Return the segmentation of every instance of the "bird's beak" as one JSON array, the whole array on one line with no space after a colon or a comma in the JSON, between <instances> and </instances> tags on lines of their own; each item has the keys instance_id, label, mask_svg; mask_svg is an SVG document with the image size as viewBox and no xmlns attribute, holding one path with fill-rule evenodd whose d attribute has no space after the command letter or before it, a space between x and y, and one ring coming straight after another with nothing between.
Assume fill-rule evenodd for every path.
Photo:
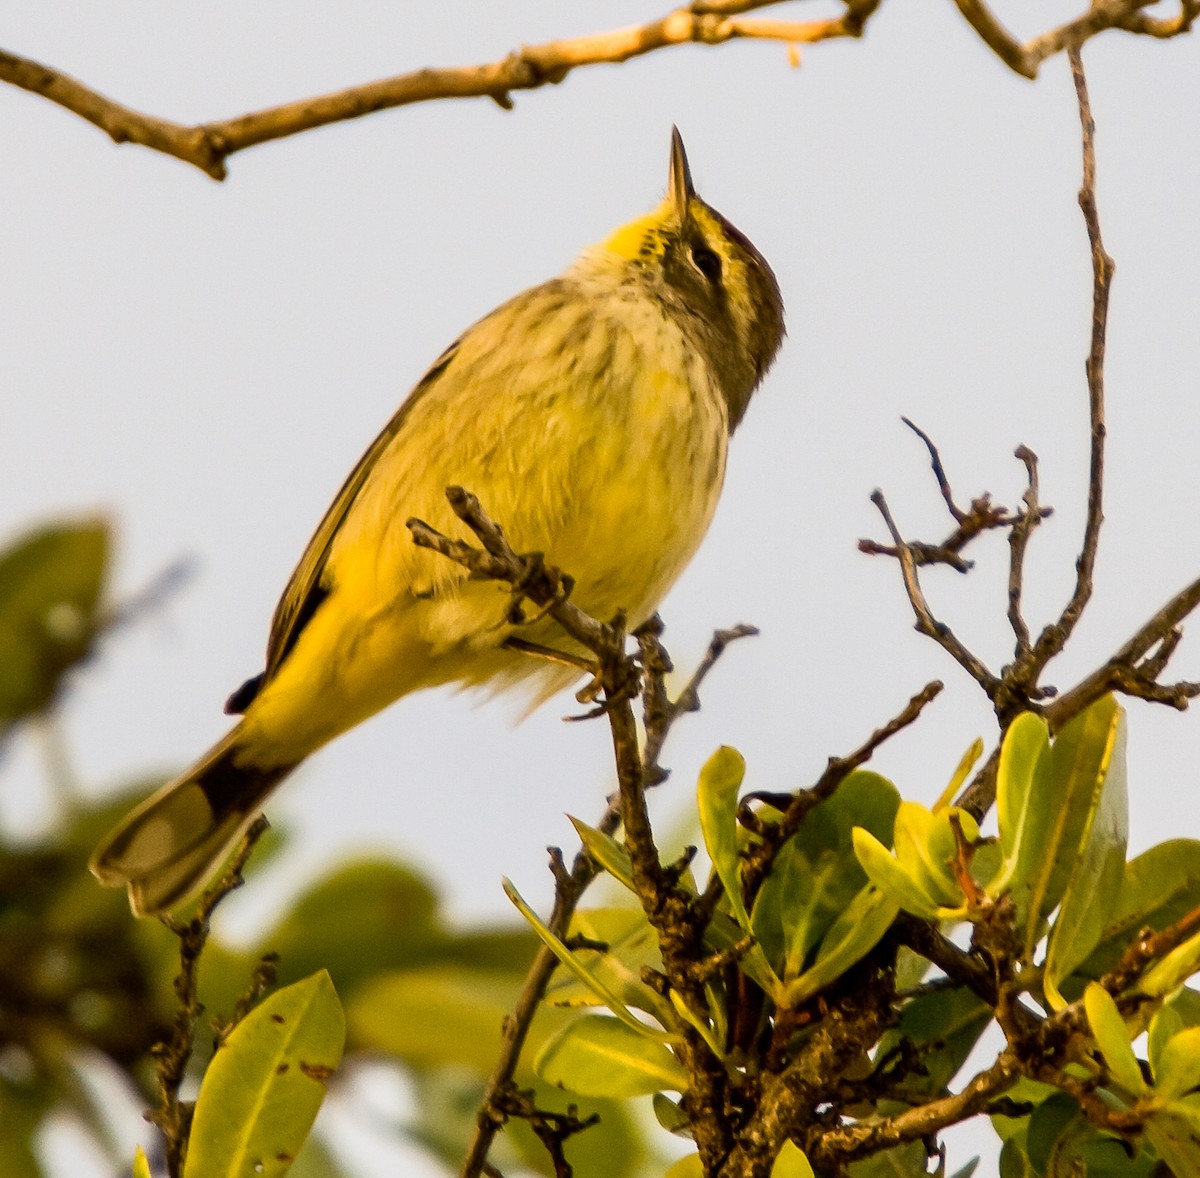
<instances>
[{"instance_id":1,"label":"bird's beak","mask_svg":"<svg viewBox=\"0 0 1200 1178\"><path fill-rule=\"evenodd\" d=\"M695 194L683 140L677 127L672 127L672 134L668 186L668 194L681 222L687 220L689 200Z\"/></svg>"}]
</instances>

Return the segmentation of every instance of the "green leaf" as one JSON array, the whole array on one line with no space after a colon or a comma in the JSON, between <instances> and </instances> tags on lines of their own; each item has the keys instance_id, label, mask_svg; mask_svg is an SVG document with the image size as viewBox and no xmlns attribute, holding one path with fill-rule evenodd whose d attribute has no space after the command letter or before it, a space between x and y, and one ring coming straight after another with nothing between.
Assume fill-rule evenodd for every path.
<instances>
[{"instance_id":1,"label":"green leaf","mask_svg":"<svg viewBox=\"0 0 1200 1178\"><path fill-rule=\"evenodd\" d=\"M1005 1141L999 1158L999 1178L1039 1178L1024 1148L1024 1132L1019 1135L1012 1137Z\"/></svg>"},{"instance_id":2,"label":"green leaf","mask_svg":"<svg viewBox=\"0 0 1200 1178\"><path fill-rule=\"evenodd\" d=\"M1124 870L1128 831L1128 807L1126 761L1126 728L1124 711L1117 706L1109 734L1108 755L1098 771L1100 778L1081 851L1075 859L1059 912L1050 933L1043 982L1044 993L1054 1009L1061 1010L1068 1004L1059 992L1058 985L1085 961L1097 944L1115 907Z\"/></svg>"},{"instance_id":3,"label":"green leaf","mask_svg":"<svg viewBox=\"0 0 1200 1178\"><path fill-rule=\"evenodd\" d=\"M670 1031L661 1031L638 1020L608 984L590 968L558 938L523 899L509 879L502 879L502 885L506 894L534 929L537 934L556 956L561 964L569 970L595 995L598 1002L604 1005L624 1024L635 1033L661 1040L672 1038Z\"/></svg>"},{"instance_id":4,"label":"green leaf","mask_svg":"<svg viewBox=\"0 0 1200 1178\"><path fill-rule=\"evenodd\" d=\"M752 914L752 929L772 969L788 981L800 975L833 924L867 882L867 878L854 853L853 830L860 825L879 840L891 841L899 796L892 784L876 774L860 770L846 778L832 796L810 809L801 828L777 850L770 872L758 890Z\"/></svg>"},{"instance_id":5,"label":"green leaf","mask_svg":"<svg viewBox=\"0 0 1200 1178\"><path fill-rule=\"evenodd\" d=\"M652 1106L655 1117L661 1127L674 1135L691 1138L692 1133L690 1120L678 1102L671 1099L661 1092L655 1092L652 1097Z\"/></svg>"},{"instance_id":6,"label":"green leaf","mask_svg":"<svg viewBox=\"0 0 1200 1178\"><path fill-rule=\"evenodd\" d=\"M1135 1097L1145 1092L1146 1086L1138 1062L1130 1044L1127 1028L1113 998L1103 987L1093 982L1088 985L1083 998L1090 1026L1098 1047L1113 1078Z\"/></svg>"},{"instance_id":7,"label":"green leaf","mask_svg":"<svg viewBox=\"0 0 1200 1178\"><path fill-rule=\"evenodd\" d=\"M851 902L823 939L812 967L786 985L779 1005L786 1007L799 1005L817 994L873 949L894 921L899 909L895 902L872 887L866 887Z\"/></svg>"},{"instance_id":8,"label":"green leaf","mask_svg":"<svg viewBox=\"0 0 1200 1178\"><path fill-rule=\"evenodd\" d=\"M745 774L745 763L740 753L728 746L721 746L701 768L697 790L699 815L705 844L735 920L744 931L752 932L752 923L744 902L741 885L737 815L738 793ZM749 974L751 969L768 981L767 992L776 996L781 985L759 945L755 942L744 956L741 967Z\"/></svg>"},{"instance_id":9,"label":"green leaf","mask_svg":"<svg viewBox=\"0 0 1200 1178\"><path fill-rule=\"evenodd\" d=\"M0 731L26 715L46 710L55 699L63 674L88 655L99 626L98 612L107 569L110 538L108 524L101 519L73 525L53 525L26 534L0 553Z\"/></svg>"},{"instance_id":10,"label":"green leaf","mask_svg":"<svg viewBox=\"0 0 1200 1178\"><path fill-rule=\"evenodd\" d=\"M1145 1136L1174 1175L1188 1177L1200 1174L1200 1097L1193 1095L1172 1102L1146 1120L1144 1127Z\"/></svg>"},{"instance_id":11,"label":"green leaf","mask_svg":"<svg viewBox=\"0 0 1200 1178\"><path fill-rule=\"evenodd\" d=\"M626 1006L646 1011L667 1026L673 1021L670 1004L641 980L643 969L661 970L662 963L656 934L639 908L606 908L577 911L571 923L570 937L606 945L606 951L581 947L570 950L590 978L594 977ZM566 967L556 970L544 992L544 1001L556 1006L577 1007L604 1005L590 983Z\"/></svg>"},{"instance_id":12,"label":"green leaf","mask_svg":"<svg viewBox=\"0 0 1200 1178\"><path fill-rule=\"evenodd\" d=\"M1084 968L1088 976L1096 977L1113 966L1133 936L1145 926L1159 932L1200 904L1200 840L1176 839L1164 842L1150 848L1126 864L1115 909L1110 916L1100 945L1088 960Z\"/></svg>"},{"instance_id":13,"label":"green leaf","mask_svg":"<svg viewBox=\"0 0 1200 1178\"><path fill-rule=\"evenodd\" d=\"M1200 932L1182 943L1144 972L1136 987L1139 991L1152 997L1161 997L1169 994L1195 974L1200 966Z\"/></svg>"},{"instance_id":14,"label":"green leaf","mask_svg":"<svg viewBox=\"0 0 1200 1178\"><path fill-rule=\"evenodd\" d=\"M773 1164L770 1174L770 1178L815 1178L814 1172L805 1154L792 1141L786 1140L783 1145Z\"/></svg>"},{"instance_id":15,"label":"green leaf","mask_svg":"<svg viewBox=\"0 0 1200 1178\"><path fill-rule=\"evenodd\" d=\"M1152 1074L1157 1082L1160 1071L1163 1050L1170 1039L1184 1029L1185 1024L1181 1013L1169 1004L1160 1008L1151 1019L1147 1044L1147 1052Z\"/></svg>"},{"instance_id":16,"label":"green leaf","mask_svg":"<svg viewBox=\"0 0 1200 1178\"><path fill-rule=\"evenodd\" d=\"M938 907L957 908L963 904L962 892L952 872L947 851L952 856L956 849L947 811L935 815L922 805L914 802L902 802L896 816L894 844L897 859L905 871ZM948 847L946 835L950 835Z\"/></svg>"},{"instance_id":17,"label":"green leaf","mask_svg":"<svg viewBox=\"0 0 1200 1178\"><path fill-rule=\"evenodd\" d=\"M619 1098L648 1094L665 1089L683 1092L687 1086L687 1074L674 1055L665 1045L636 1032L619 1020L603 1015L585 1015L569 1023L547 1041L535 1060L535 1072L544 1081L580 1095Z\"/></svg>"},{"instance_id":18,"label":"green leaf","mask_svg":"<svg viewBox=\"0 0 1200 1178\"><path fill-rule=\"evenodd\" d=\"M568 815L583 845L596 863L631 891L635 891L631 860L627 849L614 838L572 816Z\"/></svg>"},{"instance_id":19,"label":"green leaf","mask_svg":"<svg viewBox=\"0 0 1200 1178\"><path fill-rule=\"evenodd\" d=\"M1045 919L1061 901L1081 847L1089 829L1111 757L1120 711L1111 695L1102 698L1064 726L1046 753L1037 760L1017 873L1013 881L1013 896L1018 912L1018 933L1023 935L1023 960L1030 961L1043 929Z\"/></svg>"},{"instance_id":20,"label":"green leaf","mask_svg":"<svg viewBox=\"0 0 1200 1178\"><path fill-rule=\"evenodd\" d=\"M1200 1026L1181 1030L1172 1036L1161 1046L1157 1066L1154 1071L1155 1081L1154 1088L1156 1099L1172 1100L1184 1096L1200 1084Z\"/></svg>"},{"instance_id":21,"label":"green leaf","mask_svg":"<svg viewBox=\"0 0 1200 1178\"><path fill-rule=\"evenodd\" d=\"M866 830L859 828L854 831L854 849L859 863L874 886L899 908L925 919L937 919L939 902L926 891L923 879L916 878L907 864L903 863Z\"/></svg>"},{"instance_id":22,"label":"green leaf","mask_svg":"<svg viewBox=\"0 0 1200 1178\"><path fill-rule=\"evenodd\" d=\"M997 816L1003 867L989 886L988 894L994 898L1009 890L1014 880L1025 878L1036 861L1036 848L1030 836L1035 772L1039 761L1049 749L1048 724L1036 713L1023 713L1012 723L1004 737L997 774Z\"/></svg>"},{"instance_id":23,"label":"green leaf","mask_svg":"<svg viewBox=\"0 0 1200 1178\"><path fill-rule=\"evenodd\" d=\"M875 1154L852 1163L848 1168L849 1178L927 1178L925 1145L920 1142L910 1142Z\"/></svg>"},{"instance_id":24,"label":"green leaf","mask_svg":"<svg viewBox=\"0 0 1200 1178\"><path fill-rule=\"evenodd\" d=\"M724 888L733 916L745 931L751 931L751 922L744 903L741 886L737 813L738 794L745 774L745 762L740 753L728 746L722 746L710 757L701 770L698 782L698 808L705 844L717 874Z\"/></svg>"},{"instance_id":25,"label":"green leaf","mask_svg":"<svg viewBox=\"0 0 1200 1178\"><path fill-rule=\"evenodd\" d=\"M341 1006L328 974L323 971L272 994L235 1027L209 1065L197 1099L188 1150L187 1178L257 1178L285 1173L305 1140L325 1094L327 1080L340 1063L346 1031Z\"/></svg>"},{"instance_id":26,"label":"green leaf","mask_svg":"<svg viewBox=\"0 0 1200 1178\"><path fill-rule=\"evenodd\" d=\"M993 1016L993 1011L965 986L922 994L906 1003L902 1009L898 1026L885 1034L880 1043L879 1054L885 1054L906 1039L918 1049L924 1074L910 1076L905 1083L906 1091L918 1092L932 1097L942 1094L959 1070Z\"/></svg>"}]
</instances>

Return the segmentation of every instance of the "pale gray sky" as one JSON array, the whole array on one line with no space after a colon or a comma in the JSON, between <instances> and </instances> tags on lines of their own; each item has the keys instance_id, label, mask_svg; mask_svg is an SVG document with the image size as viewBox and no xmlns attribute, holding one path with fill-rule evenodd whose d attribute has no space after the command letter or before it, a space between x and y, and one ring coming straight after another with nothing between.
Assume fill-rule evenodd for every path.
<instances>
[{"instance_id":1,"label":"pale gray sky","mask_svg":"<svg viewBox=\"0 0 1200 1178\"><path fill-rule=\"evenodd\" d=\"M914 634L894 565L856 553L857 537L883 534L867 495L882 484L904 530L928 539L947 530L921 445L899 423L906 413L936 437L962 500L985 488L1012 504L1024 486L1012 449L1023 441L1040 453L1043 497L1057 512L1033 542L1028 615L1039 623L1066 597L1081 527L1086 468L1084 358L1091 296L1085 232L1076 207L1079 128L1065 60L1051 60L1037 84L1015 77L984 49L949 3L885 4L863 41L808 47L797 71L776 44L677 49L617 68L590 68L503 111L487 100L409 107L237 154L223 186L166 157L124 146L30 94L0 88L0 357L0 535L59 514L108 510L120 528L117 594L134 592L176 556L194 557L197 576L160 617L113 640L70 698L64 722L81 778L96 794L150 768L177 769L224 731L223 698L260 665L270 612L298 554L344 475L430 360L467 324L505 297L560 270L579 249L657 202L664 188L670 124L682 128L699 192L749 234L775 267L788 305L789 341L735 440L723 504L705 546L663 608L675 661L690 667L715 627L751 620L764 634L731 650L704 694L704 714L681 722L665 759L675 774L657 802L666 815L683 809L698 767L719 742L742 749L753 788L787 788L814 780L829 754L848 751L932 676L949 685L918 728L889 745L876 762L908 797L932 800L973 737L993 735L983 698L938 649ZM1109 349L1109 492L1095 603L1054 680L1065 686L1104 657L1199 568L1195 456L1200 435L1194 343L1200 294L1200 76L1194 39L1158 44L1109 33L1086 51L1099 134L1099 197L1106 242L1117 261ZM386 848L426 869L464 920L508 914L498 877L510 874L532 901L549 897L543 847L571 839L564 811L595 819L611 779L605 728L561 723L568 695L513 730L513 707L438 694L407 700L312 759L281 792L272 814L295 834L278 891L358 847ZM497 59L514 46L660 16L645 2L322 6L312 0L78 6L50 0L9 0L5 47L57 65L131 106L186 122L217 118L417 67ZM1134 704L1129 710L1133 849L1198 829L1199 721ZM943 617L996 666L1008 655L1002 538L979 544L975 574L930 573L926 590ZM22 741L0 766L0 822L23 830L36 825L41 765ZM1075 8L1022 0L1005 11L1010 25L1029 35ZM274 906L266 886L238 899L244 922ZM1200 626L1179 655L1179 674L1200 675Z\"/></svg>"}]
</instances>

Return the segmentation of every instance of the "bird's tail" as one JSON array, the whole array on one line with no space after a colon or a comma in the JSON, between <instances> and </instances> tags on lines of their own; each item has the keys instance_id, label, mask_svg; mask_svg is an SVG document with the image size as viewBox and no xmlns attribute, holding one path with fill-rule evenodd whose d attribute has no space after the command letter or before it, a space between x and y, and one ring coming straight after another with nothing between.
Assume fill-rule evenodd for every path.
<instances>
[{"instance_id":1,"label":"bird's tail","mask_svg":"<svg viewBox=\"0 0 1200 1178\"><path fill-rule=\"evenodd\" d=\"M240 724L184 775L168 783L127 815L96 849L89 863L90 870L106 886L128 885L130 904L135 915L155 914L170 909L195 896L230 853L239 838L258 815L267 796L296 765L262 767L238 761Z\"/></svg>"}]
</instances>

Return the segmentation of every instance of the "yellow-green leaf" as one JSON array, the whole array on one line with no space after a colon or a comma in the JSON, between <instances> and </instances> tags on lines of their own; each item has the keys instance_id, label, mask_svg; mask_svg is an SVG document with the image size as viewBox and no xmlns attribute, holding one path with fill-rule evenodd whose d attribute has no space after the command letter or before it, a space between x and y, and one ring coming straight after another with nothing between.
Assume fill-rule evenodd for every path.
<instances>
[{"instance_id":1,"label":"yellow-green leaf","mask_svg":"<svg viewBox=\"0 0 1200 1178\"><path fill-rule=\"evenodd\" d=\"M581 840L591 857L606 871L632 892L634 889L632 866L629 854L625 847L609 835L569 815L568 816Z\"/></svg>"},{"instance_id":2,"label":"yellow-green leaf","mask_svg":"<svg viewBox=\"0 0 1200 1178\"><path fill-rule=\"evenodd\" d=\"M815 1178L814 1172L805 1154L792 1141L788 1140L784 1144L776 1158L771 1170L771 1178Z\"/></svg>"},{"instance_id":3,"label":"yellow-green leaf","mask_svg":"<svg viewBox=\"0 0 1200 1178\"><path fill-rule=\"evenodd\" d=\"M135 1157L132 1168L133 1178L152 1178L152 1174L150 1168L148 1160L140 1144L136 1149Z\"/></svg>"},{"instance_id":4,"label":"yellow-green leaf","mask_svg":"<svg viewBox=\"0 0 1200 1178\"><path fill-rule=\"evenodd\" d=\"M702 767L698 781L698 808L704 840L715 869L722 883L733 915L745 931L751 931L751 922L742 897L736 812L739 790L745 774L745 761L738 751L728 746L721 746Z\"/></svg>"},{"instance_id":5,"label":"yellow-green leaf","mask_svg":"<svg viewBox=\"0 0 1200 1178\"><path fill-rule=\"evenodd\" d=\"M1099 1050L1113 1078L1135 1097L1147 1089L1139 1064L1130 1044L1126 1025L1111 995L1097 983L1090 983L1085 991L1084 1000L1087 1016Z\"/></svg>"},{"instance_id":6,"label":"yellow-green leaf","mask_svg":"<svg viewBox=\"0 0 1200 1178\"><path fill-rule=\"evenodd\" d=\"M1200 1027L1185 1028L1169 1038L1158 1053L1155 1070L1155 1095L1161 1099L1170 1100L1182 1097L1200 1085Z\"/></svg>"},{"instance_id":7,"label":"yellow-green leaf","mask_svg":"<svg viewBox=\"0 0 1200 1178\"><path fill-rule=\"evenodd\" d=\"M1126 730L1124 710L1115 706L1105 755L1097 771L1099 779L1081 850L1076 857L1048 943L1043 983L1045 995L1055 1009L1063 1009L1067 1004L1057 986L1086 959L1098 943L1117 902L1124 869L1128 832L1128 809L1126 763Z\"/></svg>"},{"instance_id":8,"label":"yellow-green leaf","mask_svg":"<svg viewBox=\"0 0 1200 1178\"><path fill-rule=\"evenodd\" d=\"M342 1009L328 974L323 971L274 993L237 1025L213 1058L199 1092L189 1143L186 1178L271 1178L285 1173L305 1140L325 1094L327 1082L341 1061L345 1030Z\"/></svg>"},{"instance_id":9,"label":"yellow-green leaf","mask_svg":"<svg viewBox=\"0 0 1200 1178\"><path fill-rule=\"evenodd\" d=\"M664 1173L664 1178L704 1178L704 1172L701 1160L697 1152L676 1160Z\"/></svg>"},{"instance_id":10,"label":"yellow-green leaf","mask_svg":"<svg viewBox=\"0 0 1200 1178\"><path fill-rule=\"evenodd\" d=\"M622 1022L608 1016L588 1014L570 1022L547 1041L534 1064L537 1075L545 1081L571 1092L586 1096L621 1098L648 1094L666 1089L682 1092L687 1088L687 1075L673 1053L662 1043L637 1033Z\"/></svg>"},{"instance_id":11,"label":"yellow-green leaf","mask_svg":"<svg viewBox=\"0 0 1200 1178\"><path fill-rule=\"evenodd\" d=\"M862 828L855 828L853 834L855 855L872 883L902 909L925 919L936 919L939 905L937 899L929 895L924 886L924 880L920 880L869 832Z\"/></svg>"}]
</instances>

